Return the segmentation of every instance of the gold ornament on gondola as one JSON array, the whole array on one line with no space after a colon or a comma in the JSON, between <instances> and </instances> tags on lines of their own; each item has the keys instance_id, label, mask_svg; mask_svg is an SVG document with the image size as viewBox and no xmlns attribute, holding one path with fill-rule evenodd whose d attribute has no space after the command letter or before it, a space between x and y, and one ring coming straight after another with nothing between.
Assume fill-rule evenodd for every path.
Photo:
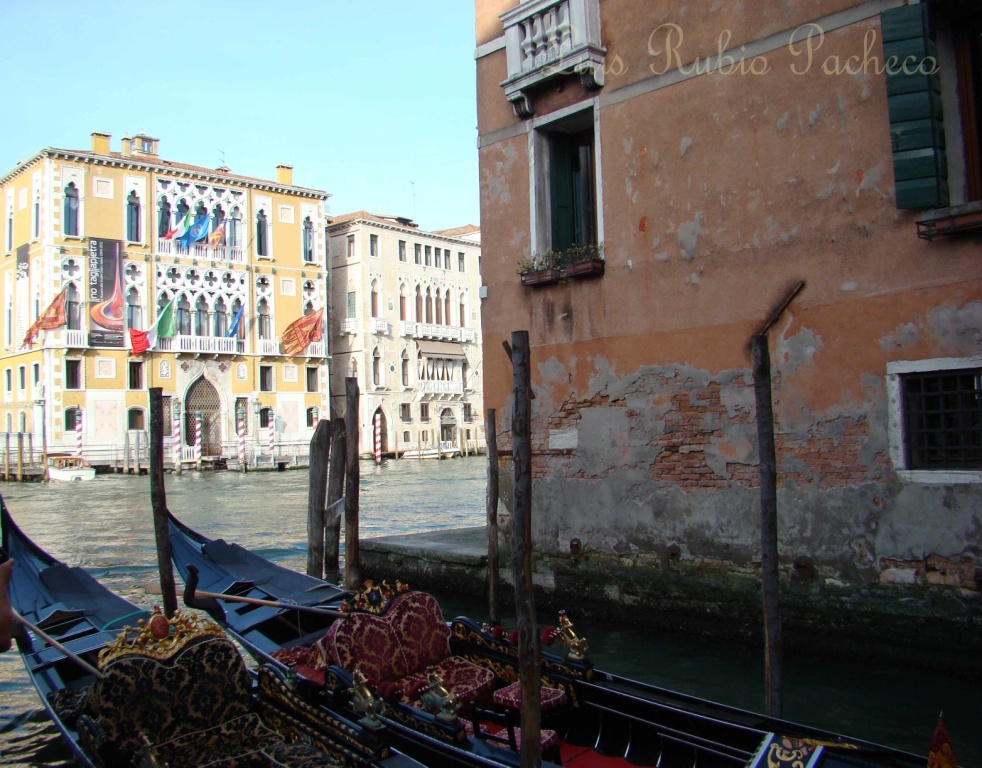
<instances>
[{"instance_id":1,"label":"gold ornament on gondola","mask_svg":"<svg viewBox=\"0 0 982 768\"><path fill-rule=\"evenodd\" d=\"M159 659L167 659L191 642L207 636L224 636L224 630L215 622L208 618L194 613L177 611L169 620L158 608L147 620L139 619L135 633L132 627L122 630L115 640L104 648L99 654L98 665L101 671L112 661L131 655L138 655Z\"/></svg>"}]
</instances>

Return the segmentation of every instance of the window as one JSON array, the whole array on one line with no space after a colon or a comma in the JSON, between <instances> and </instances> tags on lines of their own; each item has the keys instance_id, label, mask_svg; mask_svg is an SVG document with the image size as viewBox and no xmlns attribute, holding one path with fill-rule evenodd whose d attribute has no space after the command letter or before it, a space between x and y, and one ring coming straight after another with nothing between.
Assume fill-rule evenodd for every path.
<instances>
[{"instance_id":1,"label":"window","mask_svg":"<svg viewBox=\"0 0 982 768\"><path fill-rule=\"evenodd\" d=\"M381 357L379 349L377 347L373 349L372 364L372 375L373 383L376 387L381 386Z\"/></svg>"},{"instance_id":2,"label":"window","mask_svg":"<svg viewBox=\"0 0 982 768\"><path fill-rule=\"evenodd\" d=\"M141 390L145 387L143 381L144 365L142 361L130 361L128 364L128 385L129 389L137 390Z\"/></svg>"},{"instance_id":3,"label":"window","mask_svg":"<svg viewBox=\"0 0 982 768\"><path fill-rule=\"evenodd\" d=\"M66 236L79 236L79 197L78 190L74 182L70 182L64 190L63 211L63 234Z\"/></svg>"},{"instance_id":4,"label":"window","mask_svg":"<svg viewBox=\"0 0 982 768\"><path fill-rule=\"evenodd\" d=\"M260 365L259 369L260 391L267 392L273 391L273 367L270 365Z\"/></svg>"},{"instance_id":5,"label":"window","mask_svg":"<svg viewBox=\"0 0 982 768\"><path fill-rule=\"evenodd\" d=\"M273 413L272 409L268 407L264 407L260 409L259 416L259 424L260 428L268 428L273 421L272 417Z\"/></svg>"},{"instance_id":6,"label":"window","mask_svg":"<svg viewBox=\"0 0 982 768\"><path fill-rule=\"evenodd\" d=\"M444 269L449 270L451 269L451 254L448 249L444 249L443 253L444 255Z\"/></svg>"},{"instance_id":7,"label":"window","mask_svg":"<svg viewBox=\"0 0 982 768\"><path fill-rule=\"evenodd\" d=\"M19 366L18 371L18 383L20 391L26 388L26 366Z\"/></svg>"},{"instance_id":8,"label":"window","mask_svg":"<svg viewBox=\"0 0 982 768\"><path fill-rule=\"evenodd\" d=\"M77 390L82 388L82 360L65 360L65 389Z\"/></svg>"},{"instance_id":9,"label":"window","mask_svg":"<svg viewBox=\"0 0 982 768\"><path fill-rule=\"evenodd\" d=\"M399 303L399 317L400 321L407 321L407 298L405 294L405 288L403 285L401 294L400 292Z\"/></svg>"},{"instance_id":10,"label":"window","mask_svg":"<svg viewBox=\"0 0 982 768\"><path fill-rule=\"evenodd\" d=\"M354 319L356 316L356 292L352 291L347 293L346 319Z\"/></svg>"},{"instance_id":11,"label":"window","mask_svg":"<svg viewBox=\"0 0 982 768\"><path fill-rule=\"evenodd\" d=\"M131 242L141 242L141 228L140 224L141 210L140 199L134 190L127 196L126 217L126 239Z\"/></svg>"},{"instance_id":12,"label":"window","mask_svg":"<svg viewBox=\"0 0 982 768\"><path fill-rule=\"evenodd\" d=\"M159 202L158 207L158 217L157 238L165 238L171 229L170 225L172 208L166 197L162 197Z\"/></svg>"},{"instance_id":13,"label":"window","mask_svg":"<svg viewBox=\"0 0 982 768\"><path fill-rule=\"evenodd\" d=\"M82 420L82 413L80 408L76 407L66 408L64 416L65 431L75 431L78 425Z\"/></svg>"},{"instance_id":14,"label":"window","mask_svg":"<svg viewBox=\"0 0 982 768\"><path fill-rule=\"evenodd\" d=\"M306 392L316 393L318 390L319 368L315 367L307 367L305 372L306 386Z\"/></svg>"},{"instance_id":15,"label":"window","mask_svg":"<svg viewBox=\"0 0 982 768\"><path fill-rule=\"evenodd\" d=\"M145 418L144 411L139 408L130 408L127 413L128 429L133 430L145 430Z\"/></svg>"},{"instance_id":16,"label":"window","mask_svg":"<svg viewBox=\"0 0 982 768\"><path fill-rule=\"evenodd\" d=\"M306 423L307 427L316 427L317 425L319 412L317 407L311 407L306 410Z\"/></svg>"},{"instance_id":17,"label":"window","mask_svg":"<svg viewBox=\"0 0 982 768\"><path fill-rule=\"evenodd\" d=\"M227 323L228 317L225 304L223 299L219 298L215 304L212 325L212 335L215 337L225 337L228 330Z\"/></svg>"},{"instance_id":18,"label":"window","mask_svg":"<svg viewBox=\"0 0 982 768\"><path fill-rule=\"evenodd\" d=\"M303 259L308 262L312 262L315 260L314 253L314 236L313 223L309 216L303 221Z\"/></svg>"},{"instance_id":19,"label":"window","mask_svg":"<svg viewBox=\"0 0 982 768\"><path fill-rule=\"evenodd\" d=\"M424 443L428 442L428 431L423 429L420 433L420 441Z\"/></svg>"},{"instance_id":20,"label":"window","mask_svg":"<svg viewBox=\"0 0 982 768\"><path fill-rule=\"evenodd\" d=\"M417 266L421 264L421 254L422 250L420 244L414 244L414 262ZM8 245L8 250L10 249Z\"/></svg>"},{"instance_id":21,"label":"window","mask_svg":"<svg viewBox=\"0 0 982 768\"><path fill-rule=\"evenodd\" d=\"M371 286L371 318L379 318L379 296L377 283L373 282Z\"/></svg>"},{"instance_id":22,"label":"window","mask_svg":"<svg viewBox=\"0 0 982 768\"><path fill-rule=\"evenodd\" d=\"M378 236L374 234L370 234L370 256L375 257L379 257L379 247Z\"/></svg>"},{"instance_id":23,"label":"window","mask_svg":"<svg viewBox=\"0 0 982 768\"><path fill-rule=\"evenodd\" d=\"M403 350L401 361L401 376L402 384L405 388L409 386L409 380L410 360L407 352Z\"/></svg>"},{"instance_id":24,"label":"window","mask_svg":"<svg viewBox=\"0 0 982 768\"><path fill-rule=\"evenodd\" d=\"M437 269L441 268L442 264L441 249L438 248L434 248L434 265Z\"/></svg>"},{"instance_id":25,"label":"window","mask_svg":"<svg viewBox=\"0 0 982 768\"><path fill-rule=\"evenodd\" d=\"M216 204L212 210L211 214L212 218L210 235L207 238L206 242L211 246L222 246L226 244L226 215L224 209L220 204Z\"/></svg>"},{"instance_id":26,"label":"window","mask_svg":"<svg viewBox=\"0 0 982 768\"><path fill-rule=\"evenodd\" d=\"M131 288L126 295L126 316L127 328L138 330L143 330L143 316L141 300L139 293L136 288Z\"/></svg>"},{"instance_id":27,"label":"window","mask_svg":"<svg viewBox=\"0 0 982 768\"><path fill-rule=\"evenodd\" d=\"M272 331L272 324L269 309L269 305L267 300L264 298L259 301L257 310L258 330L258 338L262 340L268 340L273 338Z\"/></svg>"},{"instance_id":28,"label":"window","mask_svg":"<svg viewBox=\"0 0 982 768\"><path fill-rule=\"evenodd\" d=\"M199 337L208 336L208 312L207 301L204 296L199 296L196 302L194 316L194 334Z\"/></svg>"},{"instance_id":29,"label":"window","mask_svg":"<svg viewBox=\"0 0 982 768\"><path fill-rule=\"evenodd\" d=\"M461 328L466 327L466 310L463 293L460 298L459 305L459 325Z\"/></svg>"},{"instance_id":30,"label":"window","mask_svg":"<svg viewBox=\"0 0 982 768\"><path fill-rule=\"evenodd\" d=\"M82 309L78 291L73 283L69 285L66 297L66 312L67 328L71 330L81 330L82 316Z\"/></svg>"},{"instance_id":31,"label":"window","mask_svg":"<svg viewBox=\"0 0 982 768\"><path fill-rule=\"evenodd\" d=\"M265 257L269 255L268 238L268 222L264 210L260 210L257 214L256 221L256 256Z\"/></svg>"},{"instance_id":32,"label":"window","mask_svg":"<svg viewBox=\"0 0 982 768\"><path fill-rule=\"evenodd\" d=\"M398 243L398 260L401 262L406 262L407 260L406 241L399 240Z\"/></svg>"},{"instance_id":33,"label":"window","mask_svg":"<svg viewBox=\"0 0 982 768\"><path fill-rule=\"evenodd\" d=\"M410 433L409 431L404 431L403 434L403 442L405 443L409 443L411 438Z\"/></svg>"},{"instance_id":34,"label":"window","mask_svg":"<svg viewBox=\"0 0 982 768\"><path fill-rule=\"evenodd\" d=\"M574 246L597 245L597 232L595 207L594 146L594 135L591 129L570 133L552 132L547 135L549 179L549 249L560 252Z\"/></svg>"},{"instance_id":35,"label":"window","mask_svg":"<svg viewBox=\"0 0 982 768\"><path fill-rule=\"evenodd\" d=\"M355 254L355 239L354 235L348 235L346 240L347 258L350 259L354 258Z\"/></svg>"},{"instance_id":36,"label":"window","mask_svg":"<svg viewBox=\"0 0 982 768\"><path fill-rule=\"evenodd\" d=\"M40 209L40 197L37 195L34 202L32 220L32 232L35 239L39 237Z\"/></svg>"},{"instance_id":37,"label":"window","mask_svg":"<svg viewBox=\"0 0 982 768\"><path fill-rule=\"evenodd\" d=\"M465 253L461 252L458 252L458 271L462 273L465 272Z\"/></svg>"},{"instance_id":38,"label":"window","mask_svg":"<svg viewBox=\"0 0 982 768\"><path fill-rule=\"evenodd\" d=\"M411 422L411 405L407 403L404 403L399 405L400 419L404 422Z\"/></svg>"},{"instance_id":39,"label":"window","mask_svg":"<svg viewBox=\"0 0 982 768\"><path fill-rule=\"evenodd\" d=\"M463 419L465 422L469 422L473 421L472 406L470 403L463 403Z\"/></svg>"},{"instance_id":40,"label":"window","mask_svg":"<svg viewBox=\"0 0 982 768\"><path fill-rule=\"evenodd\" d=\"M982 470L982 368L970 369L934 371L901 375L904 416L904 436L907 468L913 470Z\"/></svg>"},{"instance_id":41,"label":"window","mask_svg":"<svg viewBox=\"0 0 982 768\"><path fill-rule=\"evenodd\" d=\"M432 265L432 250L431 246L427 245L424 249L424 265L428 267Z\"/></svg>"},{"instance_id":42,"label":"window","mask_svg":"<svg viewBox=\"0 0 982 768\"><path fill-rule=\"evenodd\" d=\"M228 246L233 247L237 247L241 245L240 239L241 219L241 210L236 205L232 210L228 219L227 224L226 241Z\"/></svg>"},{"instance_id":43,"label":"window","mask_svg":"<svg viewBox=\"0 0 982 768\"><path fill-rule=\"evenodd\" d=\"M12 369L8 368L5 371L5 390L7 393L11 393L13 388L12 381Z\"/></svg>"},{"instance_id":44,"label":"window","mask_svg":"<svg viewBox=\"0 0 982 768\"><path fill-rule=\"evenodd\" d=\"M191 336L191 315L190 304L186 297L182 296L177 303L175 315L176 334L180 335Z\"/></svg>"},{"instance_id":45,"label":"window","mask_svg":"<svg viewBox=\"0 0 982 768\"><path fill-rule=\"evenodd\" d=\"M429 421L429 403L420 403L420 421Z\"/></svg>"},{"instance_id":46,"label":"window","mask_svg":"<svg viewBox=\"0 0 982 768\"><path fill-rule=\"evenodd\" d=\"M40 363L33 363L33 382L36 387L40 382Z\"/></svg>"},{"instance_id":47,"label":"window","mask_svg":"<svg viewBox=\"0 0 982 768\"><path fill-rule=\"evenodd\" d=\"M977 2L941 0L935 3L907 5L886 11L881 16L885 58L896 54L905 63L913 55L912 62L886 72L897 207L902 209L941 208L982 199L982 10Z\"/></svg>"}]
</instances>

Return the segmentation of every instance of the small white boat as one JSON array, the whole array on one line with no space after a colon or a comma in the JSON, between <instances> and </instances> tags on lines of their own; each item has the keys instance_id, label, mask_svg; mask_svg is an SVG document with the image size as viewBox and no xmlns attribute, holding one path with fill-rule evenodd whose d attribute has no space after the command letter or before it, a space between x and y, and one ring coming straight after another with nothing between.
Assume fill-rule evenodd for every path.
<instances>
[{"instance_id":1,"label":"small white boat","mask_svg":"<svg viewBox=\"0 0 982 768\"><path fill-rule=\"evenodd\" d=\"M92 480L95 476L95 469L83 458L79 456L63 454L56 454L47 456L47 472L49 481L70 482Z\"/></svg>"},{"instance_id":2,"label":"small white boat","mask_svg":"<svg viewBox=\"0 0 982 768\"><path fill-rule=\"evenodd\" d=\"M407 451L402 454L402 458L409 459L444 459L453 458L460 455L460 450L451 442L444 442L438 447L434 446L420 449L412 449Z\"/></svg>"}]
</instances>

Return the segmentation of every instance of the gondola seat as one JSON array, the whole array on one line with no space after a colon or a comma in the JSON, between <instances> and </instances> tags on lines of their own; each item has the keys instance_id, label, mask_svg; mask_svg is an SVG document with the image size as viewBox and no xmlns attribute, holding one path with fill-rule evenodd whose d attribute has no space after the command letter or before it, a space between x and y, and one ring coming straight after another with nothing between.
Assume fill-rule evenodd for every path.
<instances>
[{"instance_id":1,"label":"gondola seat","mask_svg":"<svg viewBox=\"0 0 982 768\"><path fill-rule=\"evenodd\" d=\"M450 655L450 630L434 597L424 592L405 592L396 596L382 615L354 612L336 621L328 631L324 643L333 663L352 673L358 668L374 689L400 690L406 703L418 704L418 693L428 685L428 673L432 671L439 675L445 687L463 704L485 701L494 687L495 677L494 673L461 657Z\"/></svg>"},{"instance_id":2,"label":"gondola seat","mask_svg":"<svg viewBox=\"0 0 982 768\"><path fill-rule=\"evenodd\" d=\"M93 685L88 709L96 715L81 715L78 726L81 745L100 767L138 764L174 768L240 768L256 766L289 766L296 768L338 765L332 758L306 745L288 744L283 736L267 727L258 714L251 692L251 677L236 647L212 621L187 614L184 629L169 630L160 642L120 639L100 653L100 670L105 676ZM158 614L149 621L159 619L172 627L179 619L168 621ZM145 635L150 623L140 631Z\"/></svg>"}]
</instances>

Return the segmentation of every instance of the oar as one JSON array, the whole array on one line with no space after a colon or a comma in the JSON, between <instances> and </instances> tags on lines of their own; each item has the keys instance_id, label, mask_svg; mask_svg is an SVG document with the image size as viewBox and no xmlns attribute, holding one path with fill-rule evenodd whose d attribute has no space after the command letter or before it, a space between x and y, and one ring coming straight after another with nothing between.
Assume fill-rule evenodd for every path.
<instances>
[{"instance_id":1,"label":"oar","mask_svg":"<svg viewBox=\"0 0 982 768\"><path fill-rule=\"evenodd\" d=\"M49 645L57 650L88 673L100 680L104 678L104 674L53 638L23 617L16 610L11 609L16 620L29 630L39 637Z\"/></svg>"},{"instance_id":2,"label":"oar","mask_svg":"<svg viewBox=\"0 0 982 768\"><path fill-rule=\"evenodd\" d=\"M343 617L347 615L341 611L320 607L294 604L271 600L197 590L198 577L199 571L195 565L187 564L188 577L184 594L184 603L190 607L201 609L210 612L218 608L216 600L239 602L257 605L275 607L306 612L331 617Z\"/></svg>"}]
</instances>

